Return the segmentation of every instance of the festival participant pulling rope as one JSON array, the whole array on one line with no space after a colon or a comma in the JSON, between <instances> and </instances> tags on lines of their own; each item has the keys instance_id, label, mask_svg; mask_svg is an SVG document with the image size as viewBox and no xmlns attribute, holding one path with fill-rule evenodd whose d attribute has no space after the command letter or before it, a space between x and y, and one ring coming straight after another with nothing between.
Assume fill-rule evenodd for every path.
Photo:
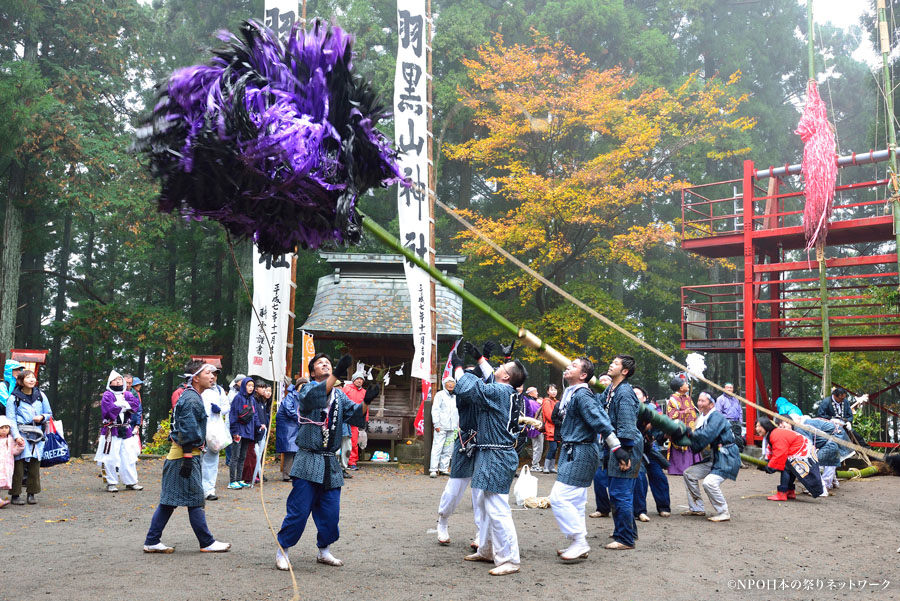
<instances>
[{"instance_id":1,"label":"festival participant pulling rope","mask_svg":"<svg viewBox=\"0 0 900 601\"><path fill-rule=\"evenodd\" d=\"M485 235L472 224L443 202L435 197L435 203L458 222L505 258L558 294L635 343L658 356L682 371L689 372L687 367L614 322L552 282L505 250ZM879 461L886 461L886 456L856 444L832 436L816 430L815 435L822 437ZM812 433L814 429L770 410L739 395L733 395L745 404L753 407L758 411L774 417L778 416L792 425ZM693 375L699 380L719 391L725 392L723 387L699 375Z\"/></svg>"}]
</instances>

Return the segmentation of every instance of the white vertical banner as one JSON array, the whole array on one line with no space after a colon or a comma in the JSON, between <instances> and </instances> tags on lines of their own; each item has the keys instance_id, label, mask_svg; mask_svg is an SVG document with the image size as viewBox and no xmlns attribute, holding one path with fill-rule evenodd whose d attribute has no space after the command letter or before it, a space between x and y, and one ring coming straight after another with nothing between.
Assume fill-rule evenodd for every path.
<instances>
[{"instance_id":1,"label":"white vertical banner","mask_svg":"<svg viewBox=\"0 0 900 601\"><path fill-rule=\"evenodd\" d=\"M299 20L299 15L298 10L299 4L298 0L265 0L264 7L264 25L269 28L278 33L279 38L283 40L289 34L291 29L295 22Z\"/></svg>"},{"instance_id":2,"label":"white vertical banner","mask_svg":"<svg viewBox=\"0 0 900 601\"><path fill-rule=\"evenodd\" d=\"M426 46L430 47L430 41L426 39L427 26L425 0L397 0L398 46L394 90L395 144L400 151L399 162L403 175L412 180L412 188L398 187L398 207L401 242L425 261L429 259L429 250L428 157L427 142L429 134L428 127ZM405 261L405 273L409 290L412 327L415 351L411 372L411 376L430 381L432 337L430 311L432 306L430 279L425 271Z\"/></svg>"},{"instance_id":3,"label":"white vertical banner","mask_svg":"<svg viewBox=\"0 0 900 601\"><path fill-rule=\"evenodd\" d=\"M262 255L254 245L253 252L253 305L256 311L251 314L251 323L248 356L248 370L247 375L260 377L277 382L281 381L286 374L287 333L289 321L290 294L294 294L291 284L291 268L290 255ZM272 352L270 357L270 342Z\"/></svg>"}]
</instances>

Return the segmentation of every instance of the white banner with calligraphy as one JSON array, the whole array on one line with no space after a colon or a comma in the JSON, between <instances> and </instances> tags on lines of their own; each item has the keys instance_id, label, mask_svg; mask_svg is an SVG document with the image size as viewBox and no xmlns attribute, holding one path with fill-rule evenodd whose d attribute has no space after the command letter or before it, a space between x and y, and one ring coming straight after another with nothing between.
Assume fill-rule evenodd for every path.
<instances>
[{"instance_id":1,"label":"white banner with calligraphy","mask_svg":"<svg viewBox=\"0 0 900 601\"><path fill-rule=\"evenodd\" d=\"M300 19L298 11L299 3L297 0L265 0L264 7L264 25L269 28L277 32L280 39L284 40L289 33L294 23Z\"/></svg>"},{"instance_id":2,"label":"white banner with calligraphy","mask_svg":"<svg viewBox=\"0 0 900 601\"><path fill-rule=\"evenodd\" d=\"M404 175L412 181L413 185L410 189L398 185L398 205L401 242L427 262L429 257L429 207L427 193L428 182L427 79L426 50L426 13L425 0L397 0L398 31L398 47L394 89L395 144L401 152L398 162ZM407 261L405 271L410 297L410 308L415 351L412 364L411 376L431 381L431 351L432 339L430 310L432 305L430 279L426 272Z\"/></svg>"},{"instance_id":3,"label":"white banner with calligraphy","mask_svg":"<svg viewBox=\"0 0 900 601\"><path fill-rule=\"evenodd\" d=\"M286 375L286 355L289 320L290 296L293 292L291 284L291 268L290 255L261 255L254 245L253 254L253 306L257 312L251 314L251 321L248 357L248 376L258 376L268 380L280 381ZM272 346L272 354L270 363L269 342Z\"/></svg>"}]
</instances>

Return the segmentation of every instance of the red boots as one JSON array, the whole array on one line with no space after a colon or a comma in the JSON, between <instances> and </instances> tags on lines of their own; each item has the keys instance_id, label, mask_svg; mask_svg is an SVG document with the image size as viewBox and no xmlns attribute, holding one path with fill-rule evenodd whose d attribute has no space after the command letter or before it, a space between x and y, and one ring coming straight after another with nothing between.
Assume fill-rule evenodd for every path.
<instances>
[{"instance_id":1,"label":"red boots","mask_svg":"<svg viewBox=\"0 0 900 601\"><path fill-rule=\"evenodd\" d=\"M775 495L767 497L767 500L774 501L787 501L789 497L786 492L777 491Z\"/></svg>"}]
</instances>

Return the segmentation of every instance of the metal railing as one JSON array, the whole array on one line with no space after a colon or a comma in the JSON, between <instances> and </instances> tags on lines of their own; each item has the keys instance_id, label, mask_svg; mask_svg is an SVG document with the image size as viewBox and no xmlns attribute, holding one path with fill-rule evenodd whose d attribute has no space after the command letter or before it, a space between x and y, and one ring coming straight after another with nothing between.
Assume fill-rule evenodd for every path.
<instances>
[{"instance_id":1,"label":"metal railing","mask_svg":"<svg viewBox=\"0 0 900 601\"><path fill-rule=\"evenodd\" d=\"M743 232L746 215L741 178L682 188L682 236L687 239L737 234ZM790 165L754 171L751 220L753 231L801 226L804 203L802 181L794 174L799 173L799 165ZM835 188L832 217L833 222L879 216L889 214L888 192L886 187L889 180L885 178L861 180L861 172L841 169L839 184ZM885 161L888 151L872 151L861 155L855 154L838 158L840 168ZM770 174L782 178L788 177L794 180L779 179L780 188L797 187L792 189L771 194L759 182Z\"/></svg>"}]
</instances>

